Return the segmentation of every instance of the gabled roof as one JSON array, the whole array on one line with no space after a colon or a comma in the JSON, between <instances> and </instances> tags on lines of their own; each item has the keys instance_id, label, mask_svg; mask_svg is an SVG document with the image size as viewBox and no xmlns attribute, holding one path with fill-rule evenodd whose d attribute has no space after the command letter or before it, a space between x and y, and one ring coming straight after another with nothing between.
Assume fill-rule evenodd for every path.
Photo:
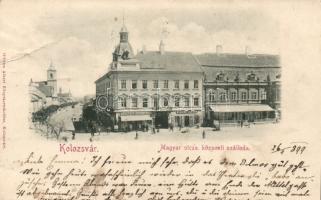
<instances>
[{"instance_id":1,"label":"gabled roof","mask_svg":"<svg viewBox=\"0 0 321 200\"><path fill-rule=\"evenodd\" d=\"M40 84L37 88L38 89L44 94L45 94L46 97L52 97L53 96L52 91L52 87L50 86Z\"/></svg>"},{"instance_id":2,"label":"gabled roof","mask_svg":"<svg viewBox=\"0 0 321 200\"><path fill-rule=\"evenodd\" d=\"M201 65L203 66L232 67L280 67L280 60L279 56L275 55L261 54L253 54L249 55L243 54L236 54L224 53L220 54L212 53L204 53L206 54L195 55Z\"/></svg>"},{"instance_id":3,"label":"gabled roof","mask_svg":"<svg viewBox=\"0 0 321 200\"><path fill-rule=\"evenodd\" d=\"M143 70L156 70L165 71L198 72L202 72L201 67L197 60L192 53L186 52L170 52L166 51L162 54L158 51L149 51L145 52L139 52L135 57L140 63L142 71Z\"/></svg>"}]
</instances>

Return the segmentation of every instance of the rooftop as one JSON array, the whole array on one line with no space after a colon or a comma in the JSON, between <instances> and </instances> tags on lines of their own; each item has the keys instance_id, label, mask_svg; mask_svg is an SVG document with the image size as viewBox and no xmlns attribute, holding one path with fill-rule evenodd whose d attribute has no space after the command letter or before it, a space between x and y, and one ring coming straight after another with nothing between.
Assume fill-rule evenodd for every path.
<instances>
[{"instance_id":1,"label":"rooftop","mask_svg":"<svg viewBox=\"0 0 321 200\"><path fill-rule=\"evenodd\" d=\"M134 57L139 61L142 70L153 70L170 71L193 72L202 72L201 67L197 60L193 54L189 52L172 52L166 51L162 54L158 51L148 51L146 52L140 52Z\"/></svg>"},{"instance_id":2,"label":"rooftop","mask_svg":"<svg viewBox=\"0 0 321 200\"><path fill-rule=\"evenodd\" d=\"M280 67L280 59L278 55L258 54L253 54L249 55L245 54L236 54L224 53L220 54L214 53L207 53L203 54L195 55L196 57L199 61L202 66L206 66L227 67Z\"/></svg>"},{"instance_id":3,"label":"rooftop","mask_svg":"<svg viewBox=\"0 0 321 200\"><path fill-rule=\"evenodd\" d=\"M53 96L52 91L52 87L47 85L40 84L37 88L38 89L47 97L51 97Z\"/></svg>"}]
</instances>

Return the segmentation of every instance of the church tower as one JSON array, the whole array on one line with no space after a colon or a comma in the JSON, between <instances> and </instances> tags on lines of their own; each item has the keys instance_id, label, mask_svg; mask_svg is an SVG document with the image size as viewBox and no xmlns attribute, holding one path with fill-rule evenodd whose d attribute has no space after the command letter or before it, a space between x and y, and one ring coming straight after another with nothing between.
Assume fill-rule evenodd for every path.
<instances>
[{"instance_id":1,"label":"church tower","mask_svg":"<svg viewBox=\"0 0 321 200\"><path fill-rule=\"evenodd\" d=\"M52 91L51 92L52 96L57 96L57 72L52 62L50 62L49 68L47 70L47 85L52 87Z\"/></svg>"},{"instance_id":2,"label":"church tower","mask_svg":"<svg viewBox=\"0 0 321 200\"><path fill-rule=\"evenodd\" d=\"M122 60L126 60L130 59L134 57L134 55L132 47L129 42L129 37L128 39L129 33L123 21L123 25L119 33L120 37L120 41L118 45L116 47L113 53L113 62L116 62Z\"/></svg>"}]
</instances>

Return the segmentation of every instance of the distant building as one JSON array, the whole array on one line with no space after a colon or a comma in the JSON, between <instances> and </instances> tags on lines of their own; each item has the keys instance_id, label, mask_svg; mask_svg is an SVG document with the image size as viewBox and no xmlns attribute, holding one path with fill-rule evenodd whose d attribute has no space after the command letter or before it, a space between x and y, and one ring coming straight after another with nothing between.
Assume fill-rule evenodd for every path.
<instances>
[{"instance_id":1,"label":"distant building","mask_svg":"<svg viewBox=\"0 0 321 200\"><path fill-rule=\"evenodd\" d=\"M64 103L71 102L72 100L72 96L69 90L69 93L63 93L62 94L61 89L59 93L57 93L57 71L54 66L51 62L47 70L47 80L43 81L33 81L31 78L29 85L29 92L31 104L30 107L30 113L35 112L39 110L44 107L46 107L52 105L58 105Z\"/></svg>"},{"instance_id":2,"label":"distant building","mask_svg":"<svg viewBox=\"0 0 321 200\"><path fill-rule=\"evenodd\" d=\"M60 88L59 91L59 93L57 93L57 98L60 104L73 102L73 98L70 89L69 92L65 93L62 92L62 88Z\"/></svg>"},{"instance_id":3,"label":"distant building","mask_svg":"<svg viewBox=\"0 0 321 200\"><path fill-rule=\"evenodd\" d=\"M81 101L81 102L85 104L86 103L92 102L95 98L95 95L85 95Z\"/></svg>"},{"instance_id":4,"label":"distant building","mask_svg":"<svg viewBox=\"0 0 321 200\"><path fill-rule=\"evenodd\" d=\"M165 51L165 45L161 40L158 51L147 51L144 49L135 56L129 41L127 29L124 25L120 32L120 42L113 52L113 59L108 72L96 81L96 100L101 96L107 96L108 100L108 105L112 108L114 119L119 128L138 128L148 126L166 128L171 124L174 126L193 126L202 122L202 81L203 73L200 65L194 56L190 53Z\"/></svg>"},{"instance_id":5,"label":"distant building","mask_svg":"<svg viewBox=\"0 0 321 200\"><path fill-rule=\"evenodd\" d=\"M236 123L242 121L261 121L274 120L276 116L276 111L280 110L280 80L281 74L279 57L275 55L257 54L250 54L247 47L244 54L231 54L222 52L222 46L217 46L217 52L198 55L196 56L202 66L204 73L204 96L205 118L207 123L212 124L214 120L224 123Z\"/></svg>"}]
</instances>

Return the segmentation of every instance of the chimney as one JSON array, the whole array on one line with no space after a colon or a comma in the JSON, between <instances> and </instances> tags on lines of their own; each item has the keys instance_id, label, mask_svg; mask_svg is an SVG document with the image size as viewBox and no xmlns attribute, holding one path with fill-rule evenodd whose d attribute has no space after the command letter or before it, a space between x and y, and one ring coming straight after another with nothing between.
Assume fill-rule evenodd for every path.
<instances>
[{"instance_id":1,"label":"chimney","mask_svg":"<svg viewBox=\"0 0 321 200\"><path fill-rule=\"evenodd\" d=\"M165 48L165 44L164 44L163 40L161 40L159 46L159 50L160 54L164 55L163 54L165 53L165 49L163 48Z\"/></svg>"},{"instance_id":2,"label":"chimney","mask_svg":"<svg viewBox=\"0 0 321 200\"><path fill-rule=\"evenodd\" d=\"M222 45L216 45L216 53L217 55L221 55L223 53L223 49Z\"/></svg>"},{"instance_id":3,"label":"chimney","mask_svg":"<svg viewBox=\"0 0 321 200\"><path fill-rule=\"evenodd\" d=\"M141 50L142 54L144 54L146 53L146 46L144 44L142 47L142 52Z\"/></svg>"},{"instance_id":4,"label":"chimney","mask_svg":"<svg viewBox=\"0 0 321 200\"><path fill-rule=\"evenodd\" d=\"M245 53L248 57L249 56L252 54L252 50L250 46L246 46L245 49Z\"/></svg>"}]
</instances>

